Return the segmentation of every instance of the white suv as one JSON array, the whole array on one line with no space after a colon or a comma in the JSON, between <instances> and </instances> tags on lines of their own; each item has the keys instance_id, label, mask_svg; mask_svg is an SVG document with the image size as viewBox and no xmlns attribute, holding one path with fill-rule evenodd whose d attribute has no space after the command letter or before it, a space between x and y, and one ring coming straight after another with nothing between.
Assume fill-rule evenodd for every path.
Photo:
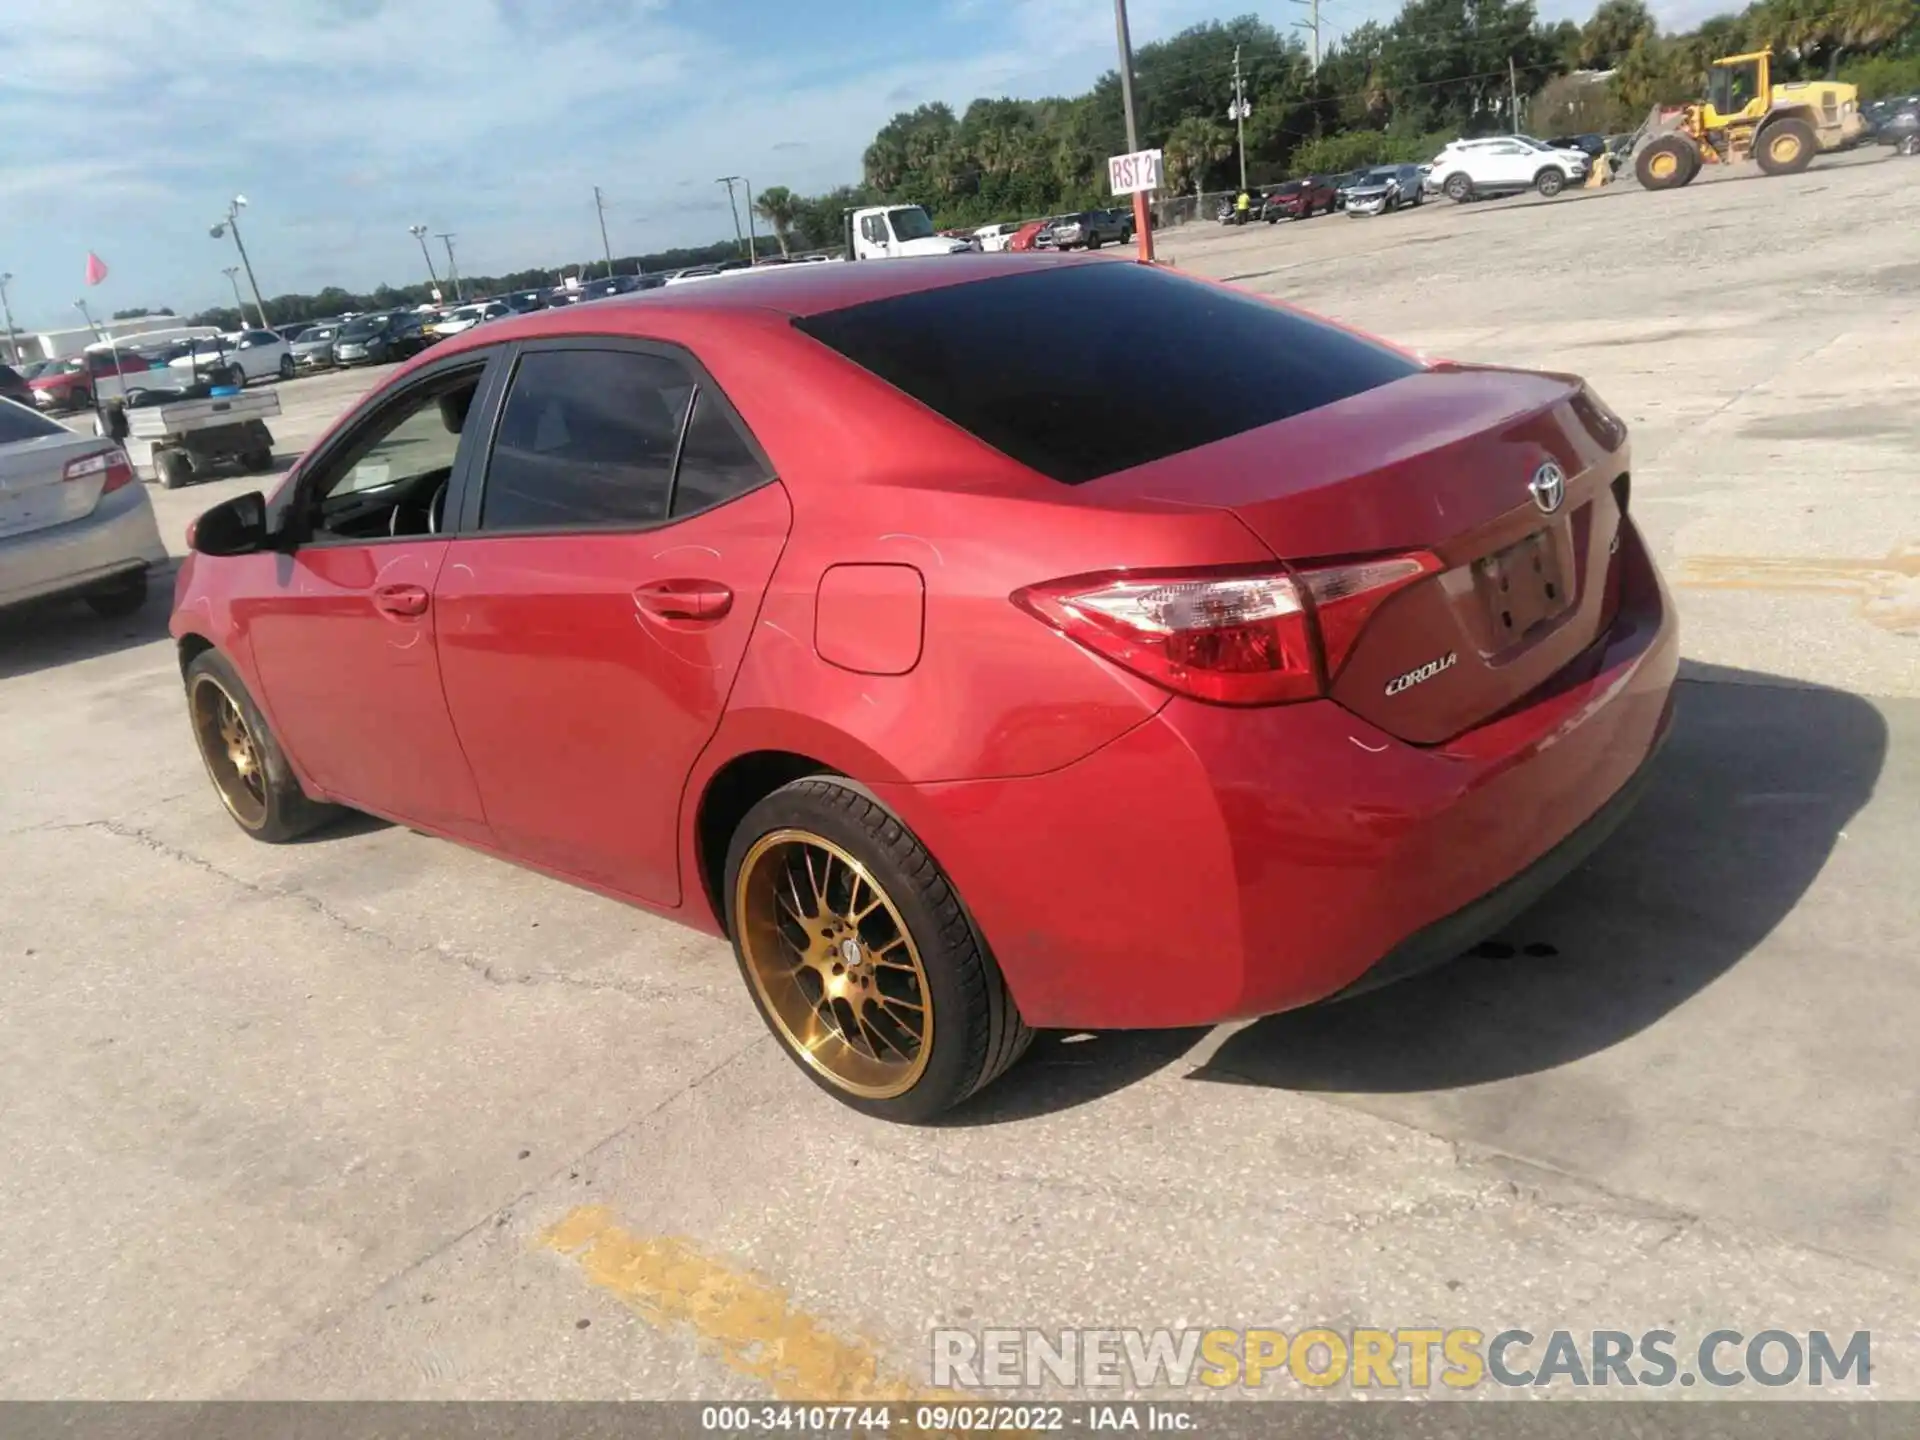
<instances>
[{"instance_id":1,"label":"white suv","mask_svg":"<svg viewBox=\"0 0 1920 1440\"><path fill-rule=\"evenodd\" d=\"M1546 198L1557 195L1569 185L1586 179L1589 158L1580 151L1555 148L1526 136L1500 136L1451 142L1432 162L1425 185L1459 203L1486 196L1513 194L1533 189Z\"/></svg>"}]
</instances>

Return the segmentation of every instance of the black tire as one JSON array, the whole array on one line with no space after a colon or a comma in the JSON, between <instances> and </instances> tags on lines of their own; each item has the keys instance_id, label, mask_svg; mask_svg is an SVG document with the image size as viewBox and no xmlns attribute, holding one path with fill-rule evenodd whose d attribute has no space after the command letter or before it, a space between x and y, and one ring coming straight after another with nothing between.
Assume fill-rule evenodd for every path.
<instances>
[{"instance_id":1,"label":"black tire","mask_svg":"<svg viewBox=\"0 0 1920 1440\"><path fill-rule=\"evenodd\" d=\"M1533 187L1542 198L1554 198L1566 188L1567 179L1563 171L1556 167L1549 166L1541 169L1536 176Z\"/></svg>"},{"instance_id":2,"label":"black tire","mask_svg":"<svg viewBox=\"0 0 1920 1440\"><path fill-rule=\"evenodd\" d=\"M118 578L109 585L86 594L84 598L89 607L100 617L111 619L129 616L139 611L144 605L148 595L148 574L144 568Z\"/></svg>"},{"instance_id":3,"label":"black tire","mask_svg":"<svg viewBox=\"0 0 1920 1440\"><path fill-rule=\"evenodd\" d=\"M1442 188L1448 198L1458 204L1463 204L1472 200L1475 194L1473 182L1464 172L1455 172L1447 177Z\"/></svg>"},{"instance_id":4,"label":"black tire","mask_svg":"<svg viewBox=\"0 0 1920 1440\"><path fill-rule=\"evenodd\" d=\"M242 458L242 468L250 473L263 473L272 469L273 459L272 451L268 449L251 452Z\"/></svg>"},{"instance_id":5,"label":"black tire","mask_svg":"<svg viewBox=\"0 0 1920 1440\"><path fill-rule=\"evenodd\" d=\"M1770 175L1799 174L1808 167L1818 150L1818 142L1813 128L1801 119L1789 117L1775 121L1764 128L1754 140L1753 154L1762 171Z\"/></svg>"},{"instance_id":6,"label":"black tire","mask_svg":"<svg viewBox=\"0 0 1920 1440\"><path fill-rule=\"evenodd\" d=\"M303 792L285 756L234 667L218 650L205 650L187 666L184 677L190 724L206 770L224 807L244 832L263 843L283 843L299 838L339 815L339 807L314 801ZM218 727L214 696L223 697L244 724L258 786L248 787ZM228 791L234 784L247 799L238 803Z\"/></svg>"},{"instance_id":7,"label":"black tire","mask_svg":"<svg viewBox=\"0 0 1920 1440\"><path fill-rule=\"evenodd\" d=\"M1640 150L1635 160L1635 176L1643 189L1660 190L1684 187L1698 174L1700 159L1692 144L1682 137L1669 135L1656 139Z\"/></svg>"},{"instance_id":8,"label":"black tire","mask_svg":"<svg viewBox=\"0 0 1920 1440\"><path fill-rule=\"evenodd\" d=\"M1096 233L1090 233L1085 242L1085 248L1090 251L1100 248L1102 241L1100 236Z\"/></svg>"},{"instance_id":9,"label":"black tire","mask_svg":"<svg viewBox=\"0 0 1920 1440\"><path fill-rule=\"evenodd\" d=\"M77 413L93 409L95 402L94 397L91 391L75 390L70 396L67 407L73 412Z\"/></svg>"},{"instance_id":10,"label":"black tire","mask_svg":"<svg viewBox=\"0 0 1920 1440\"><path fill-rule=\"evenodd\" d=\"M296 372L295 365L291 355L286 355L281 358L278 368L278 375L281 381L293 380Z\"/></svg>"},{"instance_id":11,"label":"black tire","mask_svg":"<svg viewBox=\"0 0 1920 1440\"><path fill-rule=\"evenodd\" d=\"M193 475L193 466L190 458L183 450L167 449L154 452L153 465L158 482L163 489L171 490L179 488L188 483Z\"/></svg>"},{"instance_id":12,"label":"black tire","mask_svg":"<svg viewBox=\"0 0 1920 1440\"><path fill-rule=\"evenodd\" d=\"M223 377L214 383L228 385L238 389L244 389L247 382L244 370L239 365L231 365L223 373Z\"/></svg>"},{"instance_id":13,"label":"black tire","mask_svg":"<svg viewBox=\"0 0 1920 1440\"><path fill-rule=\"evenodd\" d=\"M746 987L771 1032L800 1069L835 1099L870 1116L902 1123L926 1123L970 1097L1006 1071L1026 1050L1034 1034L1024 1023L987 946L939 866L901 822L862 787L839 777L822 775L793 781L759 801L742 820L729 845L724 878L727 926ZM896 911L923 970L931 1034L921 1068L906 1090L881 1097L859 1094L798 1048L772 1010L756 976L742 919L744 867L752 855L756 867L768 864L766 847L779 836L814 836L852 857Z\"/></svg>"}]
</instances>

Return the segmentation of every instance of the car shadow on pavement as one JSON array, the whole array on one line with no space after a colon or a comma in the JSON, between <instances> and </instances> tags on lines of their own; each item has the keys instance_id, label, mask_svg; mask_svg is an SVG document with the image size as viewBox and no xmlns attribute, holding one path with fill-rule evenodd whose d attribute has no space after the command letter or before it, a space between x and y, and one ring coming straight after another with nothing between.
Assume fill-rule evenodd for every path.
<instances>
[{"instance_id":1,"label":"car shadow on pavement","mask_svg":"<svg viewBox=\"0 0 1920 1440\"><path fill-rule=\"evenodd\" d=\"M83 600L70 598L39 601L0 612L0 681L145 645L166 638L175 566L171 561L150 571L148 595L143 606L131 615L108 619L95 614Z\"/></svg>"},{"instance_id":2,"label":"car shadow on pavement","mask_svg":"<svg viewBox=\"0 0 1920 1440\"><path fill-rule=\"evenodd\" d=\"M1262 1019L1229 1036L1192 1078L1306 1091L1382 1094L1451 1089L1541 1072L1613 1046L1654 1024L1741 961L1790 913L1821 871L1848 821L1871 797L1888 751L1885 721L1866 700L1837 690L1798 687L1744 671L1690 664L1682 669L1675 728L1639 808L1588 862L1496 938L1448 965L1370 994Z\"/></svg>"},{"instance_id":3,"label":"car shadow on pavement","mask_svg":"<svg viewBox=\"0 0 1920 1440\"><path fill-rule=\"evenodd\" d=\"M935 1121L937 1125L960 1127L984 1126L1031 1119L1103 1098L1177 1062L1210 1032L1207 1026L1174 1030L1105 1032L1038 1032L1027 1055L1003 1078L966 1104Z\"/></svg>"}]
</instances>

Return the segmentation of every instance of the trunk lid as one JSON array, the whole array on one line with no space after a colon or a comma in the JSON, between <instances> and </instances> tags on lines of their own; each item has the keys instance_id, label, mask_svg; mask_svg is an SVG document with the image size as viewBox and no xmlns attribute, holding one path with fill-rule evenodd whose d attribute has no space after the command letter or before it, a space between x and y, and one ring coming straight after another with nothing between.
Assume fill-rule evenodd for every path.
<instances>
[{"instance_id":1,"label":"trunk lid","mask_svg":"<svg viewBox=\"0 0 1920 1440\"><path fill-rule=\"evenodd\" d=\"M101 495L106 474L98 472L69 481L63 478L66 466L74 460L114 448L102 438L75 434L62 429L60 433L0 444L0 540L82 519L91 514Z\"/></svg>"},{"instance_id":2,"label":"trunk lid","mask_svg":"<svg viewBox=\"0 0 1920 1440\"><path fill-rule=\"evenodd\" d=\"M1228 508L1283 561L1304 562L1425 550L1440 558L1440 568L1384 601L1329 681L1332 698L1380 728L1412 743L1439 744L1507 709L1575 660L1609 624L1605 583L1621 519L1626 448L1610 452L1584 420L1581 384L1571 377L1446 365L1111 478L1115 488L1143 497ZM1558 470L1560 497L1549 509L1529 488L1545 465Z\"/></svg>"}]
</instances>

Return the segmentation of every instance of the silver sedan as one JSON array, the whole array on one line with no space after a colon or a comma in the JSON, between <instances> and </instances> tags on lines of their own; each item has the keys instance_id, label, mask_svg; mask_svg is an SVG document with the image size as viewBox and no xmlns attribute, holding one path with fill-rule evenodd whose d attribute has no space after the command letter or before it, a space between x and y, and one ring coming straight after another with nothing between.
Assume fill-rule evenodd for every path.
<instances>
[{"instance_id":1,"label":"silver sedan","mask_svg":"<svg viewBox=\"0 0 1920 1440\"><path fill-rule=\"evenodd\" d=\"M146 595L149 568L167 560L149 498L121 448L108 439L76 433L14 402L0 400L0 608L65 593L79 596L104 617L129 614L141 607Z\"/></svg>"}]
</instances>

